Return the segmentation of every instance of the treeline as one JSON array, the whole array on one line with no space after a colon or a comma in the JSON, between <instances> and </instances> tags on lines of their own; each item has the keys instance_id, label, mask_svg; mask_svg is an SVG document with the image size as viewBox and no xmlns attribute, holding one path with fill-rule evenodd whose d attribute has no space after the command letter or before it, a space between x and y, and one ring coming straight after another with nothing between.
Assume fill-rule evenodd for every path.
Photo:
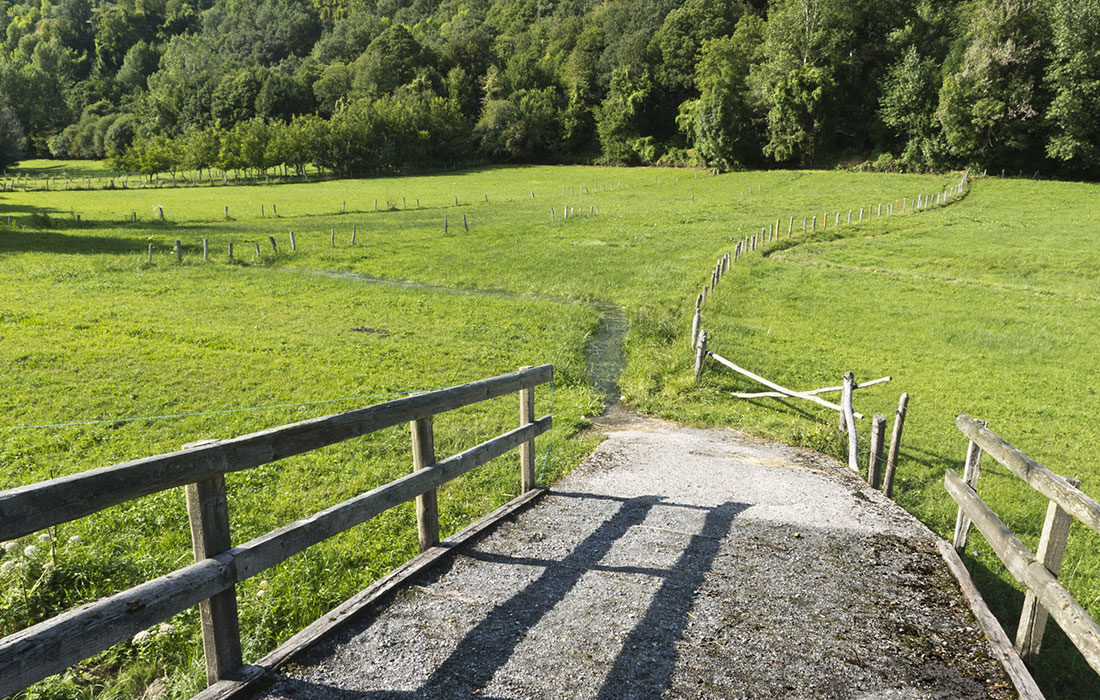
<instances>
[{"instance_id":1,"label":"treeline","mask_svg":"<svg viewBox=\"0 0 1100 700\"><path fill-rule=\"evenodd\" d=\"M300 170L306 163L339 173L354 174L458 162L590 161L626 163L703 164L723 168L870 162L881 169L927 170L962 166L1089 177L1100 173L1100 0L182 0L2 0L4 29L0 62L0 166L20 154L112 159L131 171L158 172L179 167L263 170L277 165Z\"/></svg>"}]
</instances>

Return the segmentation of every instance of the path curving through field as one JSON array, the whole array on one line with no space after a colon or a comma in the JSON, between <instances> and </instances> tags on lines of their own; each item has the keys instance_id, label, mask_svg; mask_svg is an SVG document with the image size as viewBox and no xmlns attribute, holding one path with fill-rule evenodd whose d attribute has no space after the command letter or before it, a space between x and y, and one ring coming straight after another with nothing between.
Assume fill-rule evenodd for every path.
<instances>
[{"instance_id":1,"label":"path curving through field","mask_svg":"<svg viewBox=\"0 0 1100 700\"><path fill-rule=\"evenodd\" d=\"M460 295L479 296L503 299L536 300L556 303L586 306L597 312L600 318L596 331L588 339L585 350L587 375L590 386L602 396L608 409L617 404L620 398L619 378L625 367L624 339L630 323L623 308L610 302L602 300L584 301L564 296L530 292L518 292L502 289L486 289L449 286L412 280L398 280L367 275L361 273L326 270L298 270L294 268L283 268L293 271L355 281L359 283Z\"/></svg>"}]
</instances>

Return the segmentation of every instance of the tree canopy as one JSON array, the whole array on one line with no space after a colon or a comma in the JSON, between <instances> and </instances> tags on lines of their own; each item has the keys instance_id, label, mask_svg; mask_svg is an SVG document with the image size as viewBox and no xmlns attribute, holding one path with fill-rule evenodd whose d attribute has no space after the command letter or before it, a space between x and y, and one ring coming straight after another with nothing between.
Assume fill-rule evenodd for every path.
<instances>
[{"instance_id":1,"label":"tree canopy","mask_svg":"<svg viewBox=\"0 0 1100 700\"><path fill-rule=\"evenodd\" d=\"M310 163L345 174L462 162L573 161L704 165L728 169L769 165L830 165L881 160L911 170L975 167L1093 178L1100 172L1100 0L282 0L0 0L0 142L8 164L23 154L116 159L119 165L150 172L182 166L263 170L280 164L294 171Z\"/></svg>"}]
</instances>

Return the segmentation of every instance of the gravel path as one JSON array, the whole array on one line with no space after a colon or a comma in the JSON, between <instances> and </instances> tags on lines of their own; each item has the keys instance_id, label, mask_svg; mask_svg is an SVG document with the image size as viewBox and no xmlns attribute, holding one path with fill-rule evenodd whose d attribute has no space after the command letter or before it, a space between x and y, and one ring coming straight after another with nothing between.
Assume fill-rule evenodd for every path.
<instances>
[{"instance_id":1,"label":"gravel path","mask_svg":"<svg viewBox=\"0 0 1100 700\"><path fill-rule=\"evenodd\" d=\"M762 442L732 431L686 429L653 420L608 427L608 440L548 495L397 595L378 612L349 627L281 669L277 682L258 697L268 699L358 700L368 698L850 698L854 699L1011 698L1017 694L992 656L955 583L936 551L932 533L834 462L808 452Z\"/></svg>"}]
</instances>

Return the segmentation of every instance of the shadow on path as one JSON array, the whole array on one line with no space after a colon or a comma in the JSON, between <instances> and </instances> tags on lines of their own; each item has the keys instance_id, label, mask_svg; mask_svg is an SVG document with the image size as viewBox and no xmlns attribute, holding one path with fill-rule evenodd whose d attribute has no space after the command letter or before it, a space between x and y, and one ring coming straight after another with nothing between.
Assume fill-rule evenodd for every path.
<instances>
[{"instance_id":1,"label":"shadow on path","mask_svg":"<svg viewBox=\"0 0 1100 700\"><path fill-rule=\"evenodd\" d=\"M599 563L633 527L643 524L654 507L682 507L657 496L620 499L621 506L559 561L468 551L470 558L496 563L544 567L543 572L505 602L496 606L460 640L452 653L432 672L419 689L409 691L393 690L354 691L310 681L283 678L279 690L287 697L345 700L472 697L492 697L482 693L513 655L517 647L544 616L565 599L587 572L605 570L664 578L644 614L626 638L596 697L605 700L617 698L659 698L668 686L678 658L677 645L682 636L696 595L736 517L750 506L729 501L713 508L682 506L707 511L701 530L692 535L674 565L669 568L642 566L604 566ZM588 494L561 494L574 498L587 498Z\"/></svg>"}]
</instances>

